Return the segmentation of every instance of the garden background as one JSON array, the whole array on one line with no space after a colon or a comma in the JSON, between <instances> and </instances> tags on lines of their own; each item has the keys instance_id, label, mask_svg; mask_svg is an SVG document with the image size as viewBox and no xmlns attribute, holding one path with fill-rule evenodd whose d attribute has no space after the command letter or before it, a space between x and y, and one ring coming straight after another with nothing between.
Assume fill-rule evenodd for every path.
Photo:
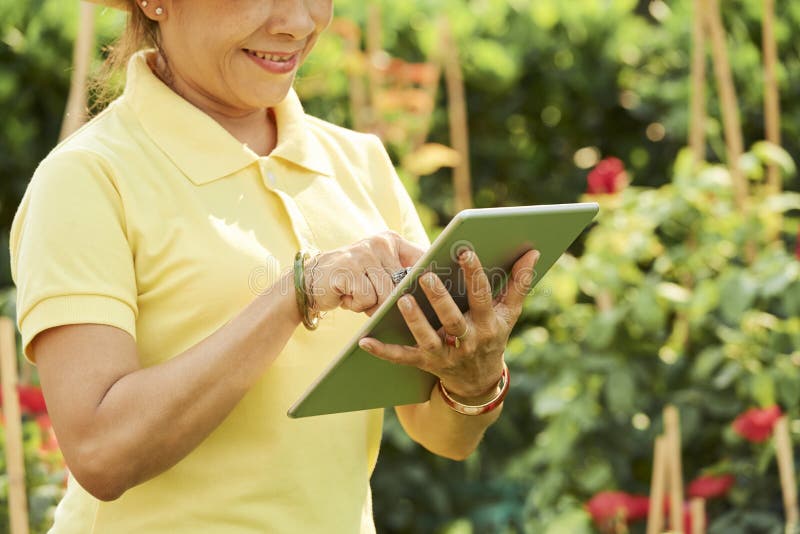
<instances>
[{"instance_id":1,"label":"garden background","mask_svg":"<svg viewBox=\"0 0 800 534\"><path fill-rule=\"evenodd\" d=\"M730 426L738 415L753 407L778 409L789 416L792 439L800 443L800 197L793 162L800 154L800 5L788 0L775 3L783 150L765 143L761 0L722 0L722 12L747 153L741 165L750 185L749 208L742 211L733 197L719 107L713 77L708 75L707 165L695 165L688 151L692 2L687 0L439 0L380 1L381 47L392 57L419 63L437 57L443 15L449 23L463 75L468 116L473 205L478 207L573 202L588 194L587 176L603 158L618 157L627 171L602 194L588 195L603 207L597 224L576 243L531 296L506 352L513 383L501 420L490 430L478 452L463 464L433 457L407 439L389 414L382 451L373 482L375 518L380 533L543 532L547 534L597 532L586 502L610 489L645 496L649 490L655 436L662 432L662 409L669 403L680 408L684 477L687 482L701 475L733 475L733 484L707 503L710 533L781 532L785 520L772 441L751 442ZM57 142L69 86L79 3L56 0L0 3L0 288L0 310L14 317L14 295L8 261L8 228L35 166ZM351 99L352 51L346 50L343 23L322 40L302 71L296 86L309 112L338 124L354 126ZM32 532L44 532L62 490L64 470L40 406L23 398L27 477ZM451 218L455 208L450 168L431 165L420 173L405 137L388 135L387 144L432 236ZM450 145L447 93L442 82L431 117L428 141ZM124 19L112 10L97 11L98 51L118 34ZM365 28L368 11L359 0L336 0L337 18ZM765 186L765 164L779 164L784 179L780 195ZM0 476L0 533L6 526L7 476ZM631 532L644 532L642 522L630 524ZM609 529L625 530L625 518Z\"/></svg>"}]
</instances>

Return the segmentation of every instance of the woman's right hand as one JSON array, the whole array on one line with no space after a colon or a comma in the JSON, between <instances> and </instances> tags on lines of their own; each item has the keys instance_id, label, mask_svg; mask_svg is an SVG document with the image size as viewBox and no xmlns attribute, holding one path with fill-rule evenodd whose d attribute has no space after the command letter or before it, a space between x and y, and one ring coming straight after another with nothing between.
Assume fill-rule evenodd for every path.
<instances>
[{"instance_id":1,"label":"woman's right hand","mask_svg":"<svg viewBox=\"0 0 800 534\"><path fill-rule=\"evenodd\" d=\"M345 309L372 315L392 291L395 285L392 281L391 274L403 268L414 265L424 252L423 248L403 238L394 231L386 231L369 237L347 246L321 253L318 258L307 263L305 273L307 289L314 299L315 309L322 312L341 307Z\"/></svg>"}]
</instances>

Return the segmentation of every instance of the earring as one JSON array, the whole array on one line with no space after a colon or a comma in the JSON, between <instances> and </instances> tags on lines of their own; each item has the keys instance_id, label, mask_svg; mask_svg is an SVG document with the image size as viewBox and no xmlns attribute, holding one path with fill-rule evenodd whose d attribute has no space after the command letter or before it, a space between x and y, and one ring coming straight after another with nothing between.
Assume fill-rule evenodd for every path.
<instances>
[{"instance_id":1,"label":"earring","mask_svg":"<svg viewBox=\"0 0 800 534\"><path fill-rule=\"evenodd\" d=\"M143 0L141 3L142 8L146 8L148 4L148 2L147 0Z\"/></svg>"},{"instance_id":2,"label":"earring","mask_svg":"<svg viewBox=\"0 0 800 534\"><path fill-rule=\"evenodd\" d=\"M157 16L161 16L163 13L163 9L162 7L158 7L155 9L155 13Z\"/></svg>"}]
</instances>

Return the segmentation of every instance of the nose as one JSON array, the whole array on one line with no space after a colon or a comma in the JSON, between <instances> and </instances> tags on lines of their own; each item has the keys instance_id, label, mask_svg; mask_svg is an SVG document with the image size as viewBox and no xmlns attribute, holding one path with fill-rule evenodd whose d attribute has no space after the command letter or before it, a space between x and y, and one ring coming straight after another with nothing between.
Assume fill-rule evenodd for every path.
<instances>
[{"instance_id":1,"label":"nose","mask_svg":"<svg viewBox=\"0 0 800 534\"><path fill-rule=\"evenodd\" d=\"M306 38L314 32L315 26L314 20L305 0L272 0L272 12L269 20L267 24L267 29L271 35L285 35L297 40L301 40Z\"/></svg>"}]
</instances>

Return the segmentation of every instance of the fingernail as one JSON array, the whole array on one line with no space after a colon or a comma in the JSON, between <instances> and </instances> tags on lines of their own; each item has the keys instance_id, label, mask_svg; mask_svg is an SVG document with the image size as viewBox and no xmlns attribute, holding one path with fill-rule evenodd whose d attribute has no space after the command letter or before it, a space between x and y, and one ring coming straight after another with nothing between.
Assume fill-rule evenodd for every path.
<instances>
[{"instance_id":1,"label":"fingernail","mask_svg":"<svg viewBox=\"0 0 800 534\"><path fill-rule=\"evenodd\" d=\"M465 251L461 253L461 262L464 263L472 263L472 257L473 255L471 250L465 250Z\"/></svg>"},{"instance_id":2,"label":"fingernail","mask_svg":"<svg viewBox=\"0 0 800 534\"><path fill-rule=\"evenodd\" d=\"M424 276L424 281L425 285L429 288L434 288L435 286L435 275L431 274Z\"/></svg>"},{"instance_id":3,"label":"fingernail","mask_svg":"<svg viewBox=\"0 0 800 534\"><path fill-rule=\"evenodd\" d=\"M363 349L372 352L374 349L374 345L367 340L362 338L359 342L359 346Z\"/></svg>"},{"instance_id":4,"label":"fingernail","mask_svg":"<svg viewBox=\"0 0 800 534\"><path fill-rule=\"evenodd\" d=\"M410 298L406 296L403 297L398 300L398 304L401 309L402 310L407 312L411 310L411 305Z\"/></svg>"}]
</instances>

